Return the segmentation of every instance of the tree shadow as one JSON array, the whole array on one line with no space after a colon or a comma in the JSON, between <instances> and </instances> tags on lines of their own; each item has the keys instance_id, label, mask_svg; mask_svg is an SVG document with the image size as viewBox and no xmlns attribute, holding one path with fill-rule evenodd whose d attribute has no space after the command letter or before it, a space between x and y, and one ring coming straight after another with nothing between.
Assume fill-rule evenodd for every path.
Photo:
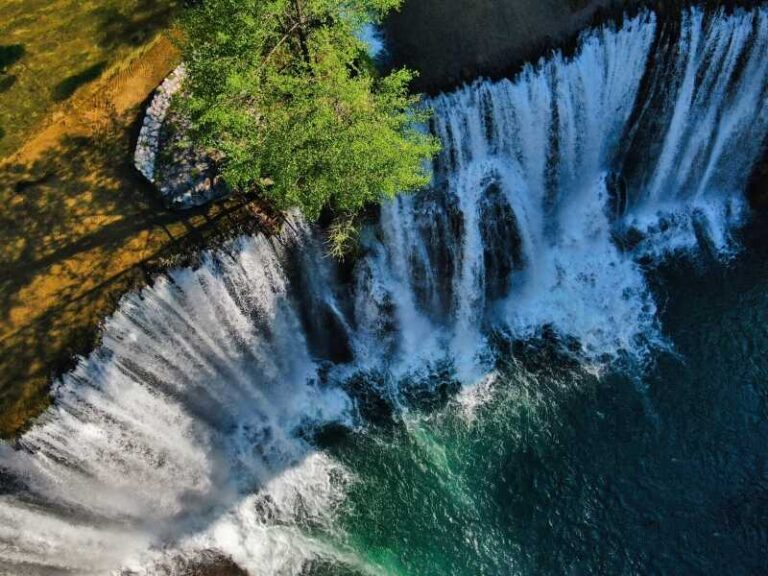
<instances>
[{"instance_id":1,"label":"tree shadow","mask_svg":"<svg viewBox=\"0 0 768 576\"><path fill-rule=\"evenodd\" d=\"M4 93L14 86L18 79L16 75L9 73L10 68L20 60L25 55L26 51L22 44L12 44L10 45L0 45L0 94ZM4 130L0 129L0 140L4 134Z\"/></svg>"},{"instance_id":2,"label":"tree shadow","mask_svg":"<svg viewBox=\"0 0 768 576\"><path fill-rule=\"evenodd\" d=\"M0 76L0 94L7 91L15 84L18 79L16 75L6 74Z\"/></svg>"},{"instance_id":3,"label":"tree shadow","mask_svg":"<svg viewBox=\"0 0 768 576\"><path fill-rule=\"evenodd\" d=\"M15 64L26 54L26 50L23 44L10 44L8 45L0 45L0 74L6 74L11 66Z\"/></svg>"},{"instance_id":4,"label":"tree shadow","mask_svg":"<svg viewBox=\"0 0 768 576\"><path fill-rule=\"evenodd\" d=\"M53 88L52 95L53 100L57 102L64 101L74 94L77 89L97 79L105 69L107 65L107 61L101 61L92 65L78 73L71 75L60 82Z\"/></svg>"},{"instance_id":5,"label":"tree shadow","mask_svg":"<svg viewBox=\"0 0 768 576\"><path fill-rule=\"evenodd\" d=\"M100 47L107 49L113 49L120 46L139 46L145 43L159 30L167 27L176 9L177 2L173 0L161 2L154 0L142 0L127 8L105 7L98 8L94 11L100 23L100 34L97 41Z\"/></svg>"}]
</instances>

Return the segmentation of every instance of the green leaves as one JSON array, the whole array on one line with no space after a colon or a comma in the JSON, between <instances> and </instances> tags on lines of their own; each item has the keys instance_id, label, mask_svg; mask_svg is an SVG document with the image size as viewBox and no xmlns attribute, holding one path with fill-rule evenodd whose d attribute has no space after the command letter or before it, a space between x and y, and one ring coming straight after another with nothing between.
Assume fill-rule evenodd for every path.
<instances>
[{"instance_id":1,"label":"green leaves","mask_svg":"<svg viewBox=\"0 0 768 576\"><path fill-rule=\"evenodd\" d=\"M437 142L418 128L428 113L415 111L418 100L407 92L412 73L402 69L380 79L355 32L366 23L380 19L389 10L400 5L396 0L203 0L183 17L183 46L189 72L188 93L185 103L197 140L223 154L222 176L234 190L257 191L281 210L297 207L310 219L317 219L323 210L330 210L336 222L331 226L332 252L338 255L348 249L356 235L354 231L359 212L367 205L426 185L430 178L426 160L437 152Z\"/></svg>"}]
</instances>

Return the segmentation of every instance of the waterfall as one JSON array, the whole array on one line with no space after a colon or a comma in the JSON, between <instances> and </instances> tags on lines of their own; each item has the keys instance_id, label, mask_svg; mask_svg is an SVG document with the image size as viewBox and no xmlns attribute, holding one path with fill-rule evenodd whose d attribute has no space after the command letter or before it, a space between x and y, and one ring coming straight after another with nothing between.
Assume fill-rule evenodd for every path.
<instances>
[{"instance_id":1,"label":"waterfall","mask_svg":"<svg viewBox=\"0 0 768 576\"><path fill-rule=\"evenodd\" d=\"M306 422L344 420L348 401L339 390L318 388L316 372L296 310L289 303L286 253L298 236L285 235L277 239L243 239L231 248L234 256L207 257L197 270L178 270L139 294L128 296L105 326L102 347L54 387L55 405L14 447L2 445L2 472L18 487L13 496L3 494L0 505L0 569L27 565L31 574L44 565L80 573L99 573L119 567L124 554L187 532L194 534L204 524L225 516L265 550L286 548L294 539L289 529L261 530L261 519L290 518L300 499L304 516L319 522L335 495L330 482L343 482L344 475L294 434ZM254 492L258 486L264 489L241 512L237 507L240 495ZM298 546L288 557L299 563L308 546Z\"/></svg>"},{"instance_id":2,"label":"waterfall","mask_svg":"<svg viewBox=\"0 0 768 576\"><path fill-rule=\"evenodd\" d=\"M298 573L311 558L331 558L371 572L375 569L317 534L334 530L334 514L355 474L310 444L315 427L335 422L347 426L365 424L346 382L361 372L379 374L397 397L397 382L447 363L465 387L487 376L492 360L489 335L523 340L547 332L559 336L583 362L598 364L622 357L641 361L664 340L647 280L648 269L670 255L699 248L726 259L737 247L729 232L746 218L743 189L768 133L768 8L726 14L688 10L675 31L662 29L651 12L584 35L573 58L558 54L525 68L514 80L482 81L433 99L433 129L443 143L430 189L383 205L379 219L362 232L363 255L348 280L341 281L316 232L296 217L280 237L241 238L222 250L204 256L198 268L173 271L139 293L128 295L104 326L102 346L53 386L54 405L17 442L0 445L0 574L163 573L179 559L217 549L254 574Z\"/></svg>"}]
</instances>

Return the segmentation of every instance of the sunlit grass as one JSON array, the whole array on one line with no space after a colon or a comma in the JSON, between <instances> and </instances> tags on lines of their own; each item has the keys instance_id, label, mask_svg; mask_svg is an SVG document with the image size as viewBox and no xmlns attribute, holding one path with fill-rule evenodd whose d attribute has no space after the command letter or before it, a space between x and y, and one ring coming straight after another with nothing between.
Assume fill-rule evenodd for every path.
<instances>
[{"instance_id":1,"label":"sunlit grass","mask_svg":"<svg viewBox=\"0 0 768 576\"><path fill-rule=\"evenodd\" d=\"M80 88L90 83L133 51L151 41L158 32L167 28L178 0L3 0L0 4L0 158L8 155L21 146L27 136L44 122L56 104L67 100Z\"/></svg>"}]
</instances>

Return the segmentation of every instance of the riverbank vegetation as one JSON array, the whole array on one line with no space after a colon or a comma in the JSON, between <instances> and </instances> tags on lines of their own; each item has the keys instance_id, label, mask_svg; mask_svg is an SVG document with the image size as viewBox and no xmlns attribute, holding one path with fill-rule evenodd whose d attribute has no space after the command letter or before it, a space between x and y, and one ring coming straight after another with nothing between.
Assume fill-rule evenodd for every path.
<instances>
[{"instance_id":1,"label":"riverbank vegetation","mask_svg":"<svg viewBox=\"0 0 768 576\"><path fill-rule=\"evenodd\" d=\"M274 230L274 220L256 195L281 207L298 206L313 218L324 210L333 212L336 247L353 238L357 210L366 203L424 184L427 175L420 162L434 151L434 142L414 129L421 117L407 110L416 101L406 94L407 71L380 78L355 33L363 23L377 19L395 4L390 0L354 1L341 14L338 3L204 2L188 13L181 24L188 33L197 29L193 42L183 43L192 72L190 107L206 142L227 152L224 172L241 193L223 202L188 213L166 212L150 187L132 167L132 151L143 101L181 59L167 35L173 1L101 0L95 3L22 1L2 5L0 27L7 33L0 54L0 98L4 138L0 144L0 210L3 278L0 287L0 437L14 437L47 406L50 381L96 345L100 321L114 310L121 295L146 283L152 274L219 237L264 225Z\"/></svg>"},{"instance_id":2,"label":"riverbank vegetation","mask_svg":"<svg viewBox=\"0 0 768 576\"><path fill-rule=\"evenodd\" d=\"M436 140L418 127L427 117L416 108L417 98L407 93L412 74L403 68L383 77L378 74L359 35L364 26L378 21L399 5L399 0L348 0L340 3L323 0L203 0L181 18L182 49L189 75L184 106L192 122L194 138L221 156L221 174L229 186L238 192L256 192L278 210L298 208L312 221L324 213L330 215L330 250L341 256L353 241L356 220L365 206L426 185L429 180L428 161L437 149Z\"/></svg>"}]
</instances>

